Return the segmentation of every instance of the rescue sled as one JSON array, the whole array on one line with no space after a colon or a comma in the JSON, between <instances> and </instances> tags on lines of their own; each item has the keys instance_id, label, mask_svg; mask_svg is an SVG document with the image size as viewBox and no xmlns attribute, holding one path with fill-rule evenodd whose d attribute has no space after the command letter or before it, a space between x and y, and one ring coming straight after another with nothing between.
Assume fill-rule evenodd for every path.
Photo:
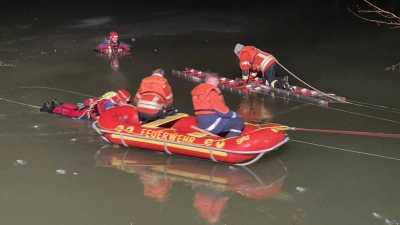
<instances>
[{"instance_id":1,"label":"rescue sled","mask_svg":"<svg viewBox=\"0 0 400 225\"><path fill-rule=\"evenodd\" d=\"M258 160L266 153L276 149L290 139L280 124L268 123L270 124L254 124L246 123L241 136L225 138L223 133L218 136L211 136L205 132L198 131L196 117L184 113L180 113L142 125L138 118L137 112L135 107L131 105L115 106L107 110L101 115L100 119L92 124L93 128L108 142L119 145L136 147L160 151L164 151L170 154L174 153L199 158L210 159L216 162L234 163L238 165L248 165Z\"/></svg>"},{"instance_id":2,"label":"rescue sled","mask_svg":"<svg viewBox=\"0 0 400 225\"><path fill-rule=\"evenodd\" d=\"M281 89L271 87L262 83L262 79L256 77L256 80L245 85L239 85L240 78L238 78L235 80L224 77L220 77L219 80L219 85L218 85L221 90L226 90L231 92L235 92L241 94L249 94L250 92L254 92L266 94L272 94L280 96L284 98L298 100L315 104L323 106L328 106L329 103L342 103L346 101L346 97L341 97L334 94L326 94L319 92L296 86L290 86L293 91L288 91ZM175 76L199 83L202 79L204 75L204 72L190 68L186 68L184 71L172 70L172 74Z\"/></svg>"}]
</instances>

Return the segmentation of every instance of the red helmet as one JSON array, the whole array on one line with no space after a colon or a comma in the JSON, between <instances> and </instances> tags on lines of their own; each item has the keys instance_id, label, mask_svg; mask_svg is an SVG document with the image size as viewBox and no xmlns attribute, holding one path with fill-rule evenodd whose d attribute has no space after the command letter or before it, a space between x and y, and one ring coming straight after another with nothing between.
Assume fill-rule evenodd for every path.
<instances>
[{"instance_id":1,"label":"red helmet","mask_svg":"<svg viewBox=\"0 0 400 225\"><path fill-rule=\"evenodd\" d=\"M112 31L108 34L110 34L110 37L118 37L118 33L116 31Z\"/></svg>"},{"instance_id":2,"label":"red helmet","mask_svg":"<svg viewBox=\"0 0 400 225\"><path fill-rule=\"evenodd\" d=\"M122 89L118 91L116 97L119 101L120 100L128 102L129 101L131 96L129 92L127 90L123 89Z\"/></svg>"}]
</instances>

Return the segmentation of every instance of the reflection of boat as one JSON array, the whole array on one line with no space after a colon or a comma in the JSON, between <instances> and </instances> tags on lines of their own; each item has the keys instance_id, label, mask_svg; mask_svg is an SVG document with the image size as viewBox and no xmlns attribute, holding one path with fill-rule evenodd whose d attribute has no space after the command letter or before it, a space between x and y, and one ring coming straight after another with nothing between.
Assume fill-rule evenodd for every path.
<instances>
[{"instance_id":1,"label":"reflection of boat","mask_svg":"<svg viewBox=\"0 0 400 225\"><path fill-rule=\"evenodd\" d=\"M271 124L252 124L246 123L241 136L226 138L222 136L210 136L205 133L193 129L193 126L197 126L196 117L181 113L158 120L143 125L139 122L135 106L125 105L111 108L105 111L97 122L93 123L93 128L107 141L118 145L131 146L195 157L210 159L217 161L232 163L245 162L240 165L250 164L261 158L264 154L277 148L289 140L284 130L280 129L282 125L270 123Z\"/></svg>"},{"instance_id":2,"label":"reflection of boat","mask_svg":"<svg viewBox=\"0 0 400 225\"><path fill-rule=\"evenodd\" d=\"M338 96L334 94L324 94L317 91L313 91L308 89L295 86L291 86L294 91L288 91L281 89L275 88L262 84L262 80L257 78L255 82L252 82L246 85L239 85L238 80L234 80L223 77L220 77L219 80L220 81L219 86L222 90L228 90L226 91L236 92L240 94L247 94L251 92L254 92L266 94L273 94L284 98L300 100L301 101L308 102L324 106L326 106L330 103L344 102L346 99L343 97ZM175 76L182 77L189 80L196 82L200 82L205 73L193 69L187 68L183 71L173 70L172 73Z\"/></svg>"},{"instance_id":3,"label":"reflection of boat","mask_svg":"<svg viewBox=\"0 0 400 225\"><path fill-rule=\"evenodd\" d=\"M113 167L131 173L138 175L144 186L144 195L154 199L160 203L166 200L174 182L189 185L195 191L193 207L198 210L199 216L211 222L215 222L219 219L222 209L227 206L227 202L232 195L237 193L249 198L259 199L271 197L279 197L285 195L279 192L283 185L287 172L286 168L280 160L276 159L268 159L261 165L257 164L252 170L246 167L235 166L224 164L217 164L205 161L195 161L189 158L139 150L135 151L123 149L102 148L96 155L97 166L106 167Z\"/></svg>"}]
</instances>

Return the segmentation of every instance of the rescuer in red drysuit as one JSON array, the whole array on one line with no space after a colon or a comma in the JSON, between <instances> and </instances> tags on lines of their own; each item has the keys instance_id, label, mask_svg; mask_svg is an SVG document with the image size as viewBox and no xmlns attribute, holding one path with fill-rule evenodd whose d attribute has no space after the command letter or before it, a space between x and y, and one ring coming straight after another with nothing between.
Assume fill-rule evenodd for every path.
<instances>
[{"instance_id":1,"label":"rescuer in red drysuit","mask_svg":"<svg viewBox=\"0 0 400 225\"><path fill-rule=\"evenodd\" d=\"M54 114L58 114L75 118L82 119L94 118L93 119L97 120L100 115L107 109L114 106L126 104L129 102L131 96L129 92L123 89L122 89L117 92L108 92L101 97L95 97L87 99L82 103L75 104L69 103L59 103L55 98L51 103L46 102L40 110L42 112L46 112Z\"/></svg>"},{"instance_id":2,"label":"rescuer in red drysuit","mask_svg":"<svg viewBox=\"0 0 400 225\"><path fill-rule=\"evenodd\" d=\"M122 42L119 41L118 33L114 31L111 31L110 34L110 40L102 43L93 49L96 51L104 53L113 53L125 51L130 51L132 48L132 46L126 43Z\"/></svg>"},{"instance_id":3,"label":"rescuer in red drysuit","mask_svg":"<svg viewBox=\"0 0 400 225\"><path fill-rule=\"evenodd\" d=\"M277 63L277 59L271 54L260 50L253 46L244 46L241 44L235 44L234 52L240 60L239 65L242 71L242 83L246 83L249 81L253 81L257 76L258 72L262 72L263 76L263 84L276 88L291 90L290 86L288 82L288 77L286 76L282 78L275 76L275 70Z\"/></svg>"},{"instance_id":4,"label":"rescuer in red drysuit","mask_svg":"<svg viewBox=\"0 0 400 225\"><path fill-rule=\"evenodd\" d=\"M110 66L113 71L118 71L119 67L119 58L125 55L129 54L129 52L132 48L132 46L126 43L122 42L119 41L118 33L114 31L111 31L109 41L106 41L94 48L94 50L101 53L101 55L106 56L110 61Z\"/></svg>"}]
</instances>

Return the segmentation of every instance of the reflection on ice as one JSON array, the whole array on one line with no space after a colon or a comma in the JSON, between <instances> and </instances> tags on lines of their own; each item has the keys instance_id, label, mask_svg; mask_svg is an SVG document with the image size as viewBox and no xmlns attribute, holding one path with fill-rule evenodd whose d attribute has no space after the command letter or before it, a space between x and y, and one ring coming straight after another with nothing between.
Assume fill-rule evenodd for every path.
<instances>
[{"instance_id":1,"label":"reflection on ice","mask_svg":"<svg viewBox=\"0 0 400 225\"><path fill-rule=\"evenodd\" d=\"M373 216L377 218L378 219L384 219L383 216L375 212L373 212Z\"/></svg>"},{"instance_id":2,"label":"reflection on ice","mask_svg":"<svg viewBox=\"0 0 400 225\"><path fill-rule=\"evenodd\" d=\"M20 159L18 159L18 161L17 159L15 163L14 161L14 166L25 165L27 164L27 161Z\"/></svg>"},{"instance_id":3,"label":"reflection on ice","mask_svg":"<svg viewBox=\"0 0 400 225\"><path fill-rule=\"evenodd\" d=\"M393 218L393 220L386 218L384 218L386 217L382 215L375 212L372 213L374 217L380 220L384 220L384 223L387 225L398 225L399 223L395 220Z\"/></svg>"},{"instance_id":4,"label":"reflection on ice","mask_svg":"<svg viewBox=\"0 0 400 225\"><path fill-rule=\"evenodd\" d=\"M399 224L396 220L392 220L386 219L385 222L385 224L390 225L398 225Z\"/></svg>"},{"instance_id":5,"label":"reflection on ice","mask_svg":"<svg viewBox=\"0 0 400 225\"><path fill-rule=\"evenodd\" d=\"M307 191L307 189L303 187L296 187L296 191L300 192L298 193L303 193Z\"/></svg>"},{"instance_id":6,"label":"reflection on ice","mask_svg":"<svg viewBox=\"0 0 400 225\"><path fill-rule=\"evenodd\" d=\"M67 174L67 171L62 169L58 169L57 171L56 169L56 174L64 175Z\"/></svg>"},{"instance_id":7,"label":"reflection on ice","mask_svg":"<svg viewBox=\"0 0 400 225\"><path fill-rule=\"evenodd\" d=\"M0 60L0 67L13 67L16 65L13 64L4 62Z\"/></svg>"}]
</instances>

